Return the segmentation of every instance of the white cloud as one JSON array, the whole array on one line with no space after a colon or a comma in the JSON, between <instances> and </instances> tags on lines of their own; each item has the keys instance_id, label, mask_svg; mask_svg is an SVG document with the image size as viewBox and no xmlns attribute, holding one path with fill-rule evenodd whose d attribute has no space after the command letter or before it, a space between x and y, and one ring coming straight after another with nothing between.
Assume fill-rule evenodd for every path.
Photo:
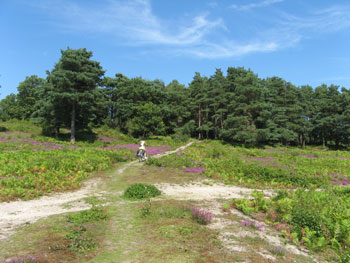
<instances>
[{"instance_id":1,"label":"white cloud","mask_svg":"<svg viewBox=\"0 0 350 263\"><path fill-rule=\"evenodd\" d=\"M53 12L66 30L77 31L83 31L99 33L106 33L112 36L116 36L126 41L128 45L153 44L182 45L187 45L195 43L202 40L206 35L219 28L226 29L222 19L209 20L206 14L198 15L191 20L173 29L168 21L161 20L153 12L149 0L134 0L130 1L116 0L109 0L107 4L101 8L95 9L82 6L69 2L54 5L47 8L47 3L44 2L44 7Z\"/></svg>"},{"instance_id":2,"label":"white cloud","mask_svg":"<svg viewBox=\"0 0 350 263\"><path fill-rule=\"evenodd\" d=\"M265 36L275 41L282 48L295 46L303 40L317 37L319 35L347 29L350 29L350 6L337 6L321 10L311 13L305 17L294 16L286 13L281 13L279 21L274 28L263 32Z\"/></svg>"},{"instance_id":3,"label":"white cloud","mask_svg":"<svg viewBox=\"0 0 350 263\"><path fill-rule=\"evenodd\" d=\"M270 52L275 51L278 47L277 43L271 42L265 42L267 43L259 42L254 42L246 44L242 44L236 43L230 41L222 44L207 43L203 46L195 47L185 50L178 50L179 53L189 54L201 58L207 58L212 59L223 58L240 57L251 53L266 52Z\"/></svg>"},{"instance_id":4,"label":"white cloud","mask_svg":"<svg viewBox=\"0 0 350 263\"><path fill-rule=\"evenodd\" d=\"M199 14L190 20L180 16L176 21L168 19L162 19L154 13L149 0L107 0L99 3L99 8L79 5L67 0L33 0L37 8L45 9L61 27L72 32L88 32L92 35L97 34L103 37L107 37L118 44L140 46L147 46L149 52L160 52L169 55L189 55L201 58L229 58L242 56L253 53L264 52L273 52L281 49L295 46L305 38L326 32L350 28L350 6L341 6L320 10L310 14L306 17L300 17L281 12L268 29L257 31L252 31L248 39L239 39L232 34L225 24L222 18L210 19L208 14ZM236 8L242 10L265 6L284 1L285 0L266 0L258 3L242 6Z\"/></svg>"},{"instance_id":5,"label":"white cloud","mask_svg":"<svg viewBox=\"0 0 350 263\"><path fill-rule=\"evenodd\" d=\"M238 5L234 4L230 6L231 8L236 9L240 11L244 11L249 10L255 8L264 7L277 3L284 2L284 0L263 0L265 1L253 3L245 5Z\"/></svg>"}]
</instances>

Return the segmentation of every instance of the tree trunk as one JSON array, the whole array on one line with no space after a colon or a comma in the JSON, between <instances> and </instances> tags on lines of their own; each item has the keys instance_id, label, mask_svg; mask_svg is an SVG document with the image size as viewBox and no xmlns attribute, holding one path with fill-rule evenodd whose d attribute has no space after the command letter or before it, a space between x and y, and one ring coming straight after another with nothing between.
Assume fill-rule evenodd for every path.
<instances>
[{"instance_id":1,"label":"tree trunk","mask_svg":"<svg viewBox=\"0 0 350 263\"><path fill-rule=\"evenodd\" d=\"M206 123L208 123L209 116L208 105L206 105ZM206 139L208 139L209 135L209 130L207 127L206 134Z\"/></svg>"},{"instance_id":2,"label":"tree trunk","mask_svg":"<svg viewBox=\"0 0 350 263\"><path fill-rule=\"evenodd\" d=\"M56 126L55 129L55 137L58 138L59 136L60 131L60 127L58 126Z\"/></svg>"},{"instance_id":3,"label":"tree trunk","mask_svg":"<svg viewBox=\"0 0 350 263\"><path fill-rule=\"evenodd\" d=\"M223 113L221 112L220 122L221 126L221 129L223 129Z\"/></svg>"},{"instance_id":4,"label":"tree trunk","mask_svg":"<svg viewBox=\"0 0 350 263\"><path fill-rule=\"evenodd\" d=\"M73 145L75 142L75 123L76 119L75 121L76 115L76 106L74 101L72 105L71 120L71 138L70 140Z\"/></svg>"},{"instance_id":5,"label":"tree trunk","mask_svg":"<svg viewBox=\"0 0 350 263\"><path fill-rule=\"evenodd\" d=\"M326 137L322 136L322 140L323 144L322 144L324 148L326 145L326 143L325 138Z\"/></svg>"},{"instance_id":6,"label":"tree trunk","mask_svg":"<svg viewBox=\"0 0 350 263\"><path fill-rule=\"evenodd\" d=\"M201 126L201 107L199 106L201 106L199 103L198 118L198 128L202 127ZM201 130L199 130L198 138L200 141L201 137Z\"/></svg>"},{"instance_id":7,"label":"tree trunk","mask_svg":"<svg viewBox=\"0 0 350 263\"><path fill-rule=\"evenodd\" d=\"M115 128L115 114L114 109L115 108L111 107L111 127L114 128Z\"/></svg>"}]
</instances>

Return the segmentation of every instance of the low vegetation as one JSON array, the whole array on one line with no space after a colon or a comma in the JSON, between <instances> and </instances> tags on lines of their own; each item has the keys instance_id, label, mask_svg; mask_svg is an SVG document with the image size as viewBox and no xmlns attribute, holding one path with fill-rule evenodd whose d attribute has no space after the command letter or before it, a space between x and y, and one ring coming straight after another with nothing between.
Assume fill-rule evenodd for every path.
<instances>
[{"instance_id":1,"label":"low vegetation","mask_svg":"<svg viewBox=\"0 0 350 263\"><path fill-rule=\"evenodd\" d=\"M160 190L155 187L156 186L144 184L139 183L131 186L126 189L123 196L128 199L133 200L137 200L150 198L155 197L161 194Z\"/></svg>"},{"instance_id":2,"label":"low vegetation","mask_svg":"<svg viewBox=\"0 0 350 263\"><path fill-rule=\"evenodd\" d=\"M334 253L339 255L341 262L348 262L348 250L350 246L350 194L350 172L350 154L346 151L335 151L313 148L302 149L298 148L275 148L251 149L227 146L216 142L206 142L208 143L194 145L180 154L151 161L148 165L182 169L186 167L194 167L193 172L200 168L204 176L221 180L230 184L243 184L249 187L260 188L270 188L281 189L273 199L266 199L262 192L257 191L253 192L253 199L237 199L223 206L223 211L228 211L229 207L238 209L255 219L242 220L241 225L263 230L264 226L258 222L263 221L271 225L280 232L290 242L304 246L313 251Z\"/></svg>"},{"instance_id":3,"label":"low vegetation","mask_svg":"<svg viewBox=\"0 0 350 263\"><path fill-rule=\"evenodd\" d=\"M157 159L151 157L147 163L147 167L169 177L176 171L177 176L187 176L212 178L228 184L244 185L259 190L252 192L252 199L234 199L224 204L221 210L228 212L233 208L241 211L250 218L240 221L241 227L251 228L257 231L266 231L266 226L275 228L287 241L307 248L314 253L330 256L342 263L350 263L350 229L350 152L313 147L299 148L273 147L255 148L235 147L215 141L203 141L195 144L183 151ZM76 142L73 146L66 137L54 139L40 135L40 131L31 124L24 122L13 122L0 125L6 128L0 134L0 201L8 201L18 199L31 199L55 191L64 191L78 188L81 182L95 172L105 170L120 162L124 162L133 158L137 147L137 141L114 130L101 129L94 139ZM119 186L124 192L122 200L147 200L140 202L127 202L135 205L140 226L152 230L150 237L142 237L150 241L155 242L167 252L165 245L178 248L174 257L189 255L198 262L203 262L200 257L210 258L209 254L198 248L199 244L217 255L223 262L227 259L216 233L204 227L215 219L212 213L198 204L184 202L150 201L154 197L158 196L162 193L153 185L156 181L144 184L141 177L135 177ZM53 254L63 252L76 263L84 253L92 258L101 246L101 241L95 231L98 226L106 224L111 220L106 208L94 206L91 210L66 215L60 234L55 234L45 244ZM149 141L149 155L166 151L179 144L170 137L154 137ZM30 252L18 254L9 262L45 262ZM275 189L277 194L271 198L265 197L260 189ZM282 248L270 248L273 254L282 257L285 253ZM210 244L205 243L206 235L210 237Z\"/></svg>"}]
</instances>

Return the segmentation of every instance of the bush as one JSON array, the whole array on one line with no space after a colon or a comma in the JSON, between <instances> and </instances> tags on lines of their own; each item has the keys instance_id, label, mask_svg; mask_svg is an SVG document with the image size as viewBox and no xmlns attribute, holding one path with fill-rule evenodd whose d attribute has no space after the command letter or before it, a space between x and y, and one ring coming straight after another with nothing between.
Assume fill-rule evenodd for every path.
<instances>
[{"instance_id":1,"label":"bush","mask_svg":"<svg viewBox=\"0 0 350 263\"><path fill-rule=\"evenodd\" d=\"M187 142L190 138L190 136L182 133L181 132L177 132L171 135L172 140L178 143L181 143L179 142L183 143Z\"/></svg>"},{"instance_id":2,"label":"bush","mask_svg":"<svg viewBox=\"0 0 350 263\"><path fill-rule=\"evenodd\" d=\"M296 206L292 208L292 217L291 222L299 236L300 239L302 235L301 229L307 227L312 231L315 231L315 235L318 237L322 236L322 229L320 224L321 220L319 213L313 210L306 210L304 207Z\"/></svg>"},{"instance_id":3,"label":"bush","mask_svg":"<svg viewBox=\"0 0 350 263\"><path fill-rule=\"evenodd\" d=\"M149 198L157 196L161 194L160 190L156 188L156 187L152 185L142 184L138 183L140 184L135 184L127 188L123 196L128 199L135 200L137 200Z\"/></svg>"},{"instance_id":4,"label":"bush","mask_svg":"<svg viewBox=\"0 0 350 263\"><path fill-rule=\"evenodd\" d=\"M210 212L205 210L201 210L201 209L197 207L193 207L191 210L191 213L194 220L201 224L205 225L211 223L213 219L213 214Z\"/></svg>"}]
</instances>

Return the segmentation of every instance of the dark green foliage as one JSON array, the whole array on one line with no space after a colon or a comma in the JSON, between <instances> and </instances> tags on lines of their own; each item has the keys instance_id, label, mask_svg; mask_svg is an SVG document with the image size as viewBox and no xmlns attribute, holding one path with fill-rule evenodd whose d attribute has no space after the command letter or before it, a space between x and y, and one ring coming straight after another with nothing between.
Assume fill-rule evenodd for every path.
<instances>
[{"instance_id":1,"label":"dark green foliage","mask_svg":"<svg viewBox=\"0 0 350 263\"><path fill-rule=\"evenodd\" d=\"M136 137L148 137L151 135L165 135L165 126L162 120L162 112L160 107L156 105L151 102L147 103L138 107L135 114L136 116L132 119L131 124L130 130L132 135Z\"/></svg>"},{"instance_id":2,"label":"dark green foliage","mask_svg":"<svg viewBox=\"0 0 350 263\"><path fill-rule=\"evenodd\" d=\"M344 253L342 256L341 254L341 258L340 263L350 263L350 253L348 252Z\"/></svg>"},{"instance_id":3,"label":"dark green foliage","mask_svg":"<svg viewBox=\"0 0 350 263\"><path fill-rule=\"evenodd\" d=\"M88 250L95 248L95 243L92 239L88 238L87 239L84 235L87 229L85 227L81 226L80 225L79 229L75 229L71 231L67 234L65 238L69 240L69 244L67 244L67 248L75 252L79 252L81 253Z\"/></svg>"},{"instance_id":4,"label":"dark green foliage","mask_svg":"<svg viewBox=\"0 0 350 263\"><path fill-rule=\"evenodd\" d=\"M135 184L127 188L123 196L128 199L134 200L138 200L143 199L154 197L160 195L161 193L156 187L152 185L143 184L137 183L139 184Z\"/></svg>"},{"instance_id":5,"label":"dark green foliage","mask_svg":"<svg viewBox=\"0 0 350 263\"><path fill-rule=\"evenodd\" d=\"M31 118L33 113L35 110L35 104L39 99L40 90L45 84L45 79L40 78L35 75L31 75L33 76L28 77L22 82L21 82L17 88L18 92L17 97L17 101L20 106L20 119L27 119Z\"/></svg>"},{"instance_id":6,"label":"dark green foliage","mask_svg":"<svg viewBox=\"0 0 350 263\"><path fill-rule=\"evenodd\" d=\"M47 72L48 74L47 80L48 84L43 86L39 96L40 98L37 104L38 109L35 115L41 118L44 126L55 129L57 135L59 127L69 127L71 131L71 142L75 143L75 135L76 129L82 130L87 128L93 114L93 110L95 106L97 99L101 94L97 87L104 73L98 61L89 60L93 54L85 49L79 49L75 50L69 48L61 51L62 56L51 72Z\"/></svg>"},{"instance_id":7,"label":"dark green foliage","mask_svg":"<svg viewBox=\"0 0 350 263\"><path fill-rule=\"evenodd\" d=\"M252 70L241 67L228 67L226 77L221 69L217 69L211 77L205 77L197 71L188 87L174 80L167 85L157 79L152 81L141 78L129 78L118 72L114 77L102 77L104 72L98 62L91 60L92 53L83 48L74 50L69 48L61 51L62 56L48 75L46 80L33 76L28 77L18 85L18 95L10 94L0 102L0 118L6 121L10 119L27 119L34 117L36 122L42 125L44 134L58 136L61 128L71 129L71 141L75 141L75 130L89 132L90 128L105 124L136 137L170 134L178 141L186 141L188 137L225 140L225 142L247 146L283 144L296 146L319 145L341 148L350 146L350 91L345 88L340 89L335 85L322 85L314 89L310 86L297 87L277 76L261 79Z\"/></svg>"},{"instance_id":8,"label":"dark green foliage","mask_svg":"<svg viewBox=\"0 0 350 263\"><path fill-rule=\"evenodd\" d=\"M273 201L278 201L285 198L289 197L290 194L289 193L287 190L280 190L276 193L278 194L274 197L273 196Z\"/></svg>"},{"instance_id":9,"label":"dark green foliage","mask_svg":"<svg viewBox=\"0 0 350 263\"><path fill-rule=\"evenodd\" d=\"M17 101L17 96L14 94L9 94L11 95L7 95L4 99L0 101L0 116L1 120L6 121L10 120L11 119L20 119L21 116L20 111L20 106Z\"/></svg>"},{"instance_id":10,"label":"dark green foliage","mask_svg":"<svg viewBox=\"0 0 350 263\"><path fill-rule=\"evenodd\" d=\"M319 213L314 210L307 210L306 211L304 207L296 206L292 208L292 216L291 223L294 227L295 232L297 232L299 236L299 240L302 236L302 232L301 230L306 227L307 227L311 230L316 231L316 236L321 236L322 234L322 229L320 223L320 217Z\"/></svg>"}]
</instances>

